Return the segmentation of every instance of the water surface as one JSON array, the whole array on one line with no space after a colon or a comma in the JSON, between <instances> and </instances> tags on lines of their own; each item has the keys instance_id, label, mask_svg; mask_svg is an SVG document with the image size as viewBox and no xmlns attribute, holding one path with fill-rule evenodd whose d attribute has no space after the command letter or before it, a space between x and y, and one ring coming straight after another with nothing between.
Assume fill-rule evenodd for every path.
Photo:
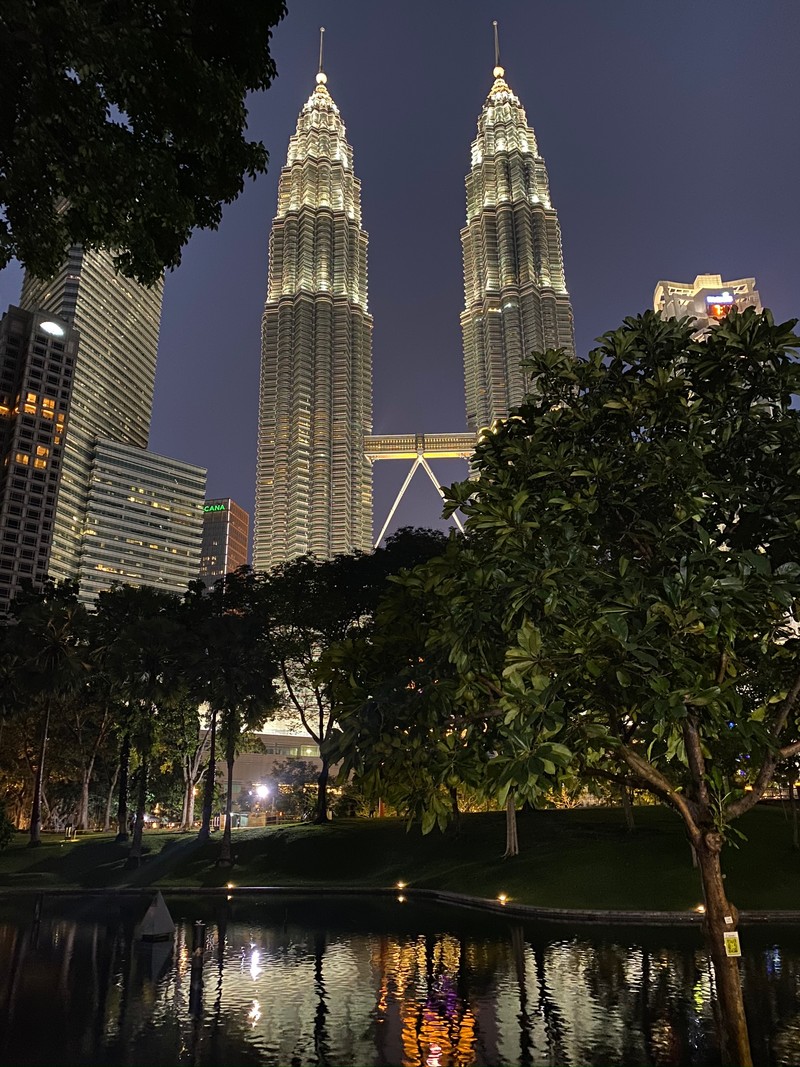
<instances>
[{"instance_id":1,"label":"water surface","mask_svg":"<svg viewBox=\"0 0 800 1067\"><path fill-rule=\"evenodd\" d=\"M709 1065L719 1063L714 1027L713 978L699 929L592 928L523 923L509 918L392 899L295 897L167 900L178 927L171 941L146 948L136 938L136 926L147 902L46 901L39 925L32 923L32 901L0 919L0 1062L6 1067L25 1064L169 1065L262 1064L278 1067L372 1065L463 1067L486 1065ZM791 930L744 929L742 967L756 1063L775 1066L800 1064L800 937ZM199 953L192 957L195 919L207 923Z\"/></svg>"}]
</instances>

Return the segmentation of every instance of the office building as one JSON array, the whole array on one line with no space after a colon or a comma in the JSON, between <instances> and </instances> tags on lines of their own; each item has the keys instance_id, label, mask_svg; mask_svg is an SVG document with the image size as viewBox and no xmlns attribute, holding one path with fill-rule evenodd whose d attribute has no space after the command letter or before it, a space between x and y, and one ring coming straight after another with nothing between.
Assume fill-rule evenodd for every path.
<instances>
[{"instance_id":1,"label":"office building","mask_svg":"<svg viewBox=\"0 0 800 1067\"><path fill-rule=\"evenodd\" d=\"M755 278L748 278L724 282L720 274L703 274L697 276L692 284L662 280L658 282L654 294L654 309L666 317L694 317L697 321L698 335L723 318L734 308L742 311L747 307L752 307L759 313L762 309L759 293L755 287Z\"/></svg>"},{"instance_id":2,"label":"office building","mask_svg":"<svg viewBox=\"0 0 800 1067\"><path fill-rule=\"evenodd\" d=\"M12 305L0 321L0 616L4 615L25 577L36 584L43 582L48 573L71 394L79 340L77 331L65 320L43 312L30 313Z\"/></svg>"},{"instance_id":3,"label":"office building","mask_svg":"<svg viewBox=\"0 0 800 1067\"><path fill-rule=\"evenodd\" d=\"M302 109L279 182L278 204L269 242L269 276L263 317L253 562L255 569L266 569L308 551L323 557L370 547L372 516L371 468L364 452L364 436L371 431L372 385L372 322L367 303L367 235L361 224L361 188L353 168L353 154L340 113L327 88L325 73L319 72L315 89Z\"/></svg>"},{"instance_id":4,"label":"office building","mask_svg":"<svg viewBox=\"0 0 800 1067\"><path fill-rule=\"evenodd\" d=\"M115 583L155 587L167 592L182 593L197 576L200 558L206 478L205 469L109 439L97 438L94 445L79 571L81 600L91 603L100 591Z\"/></svg>"},{"instance_id":5,"label":"office building","mask_svg":"<svg viewBox=\"0 0 800 1067\"><path fill-rule=\"evenodd\" d=\"M249 539L249 514L230 498L206 499L203 508L202 540L199 577L209 588L219 579L247 564Z\"/></svg>"},{"instance_id":6,"label":"office building","mask_svg":"<svg viewBox=\"0 0 800 1067\"><path fill-rule=\"evenodd\" d=\"M494 81L478 120L478 135L472 145L471 168L466 178L467 224L461 232L464 270L465 308L461 316L464 352L467 419L470 429L479 430L506 416L521 401L527 389L522 361L533 352L557 347L574 354L573 314L565 280L560 229L556 211L551 201L547 170L521 102L506 82L503 67L494 67Z\"/></svg>"},{"instance_id":7,"label":"office building","mask_svg":"<svg viewBox=\"0 0 800 1067\"><path fill-rule=\"evenodd\" d=\"M65 442L49 564L50 576L57 579L79 577L83 530L96 438L104 438L144 449L148 445L163 289L162 281L149 290L115 272L111 254L105 251L87 251L73 246L57 276L46 281L25 273L21 303L24 309L60 317L76 327L81 338L72 379L68 433Z\"/></svg>"}]
</instances>

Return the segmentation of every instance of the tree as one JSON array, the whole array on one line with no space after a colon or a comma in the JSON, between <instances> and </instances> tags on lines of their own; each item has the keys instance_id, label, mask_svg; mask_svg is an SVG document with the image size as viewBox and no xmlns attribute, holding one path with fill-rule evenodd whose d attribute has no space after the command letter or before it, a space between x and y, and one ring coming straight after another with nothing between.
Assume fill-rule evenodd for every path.
<instances>
[{"instance_id":1,"label":"tree","mask_svg":"<svg viewBox=\"0 0 800 1067\"><path fill-rule=\"evenodd\" d=\"M277 71L268 49L272 29L286 13L284 0L164 0L156 5L143 0L50 0L35 4L25 0L5 0L0 21L3 61L0 67L0 201L4 217L0 225L0 268L15 256L35 274L46 278L56 272L69 245L110 249L121 272L151 285L167 267L176 267L193 228L217 228L224 204L233 201L243 189L243 179L266 171L267 153L262 143L246 140L246 93L268 88Z\"/></svg>"},{"instance_id":2,"label":"tree","mask_svg":"<svg viewBox=\"0 0 800 1067\"><path fill-rule=\"evenodd\" d=\"M39 591L25 586L12 603L12 612L18 621L15 636L24 656L27 693L39 709L41 728L36 762L30 825L30 847L41 845L41 809L45 781L45 762L51 721L83 682L88 668L86 609L78 602L76 584L68 581L60 583L48 581Z\"/></svg>"},{"instance_id":3,"label":"tree","mask_svg":"<svg viewBox=\"0 0 800 1067\"><path fill-rule=\"evenodd\" d=\"M108 639L99 652L99 661L117 688L125 708L123 726L123 747L129 751L132 746L138 757L136 814L128 863L132 868L141 862L145 811L148 793L148 780L154 756L162 739L170 731L170 714L175 711L179 715L187 695L187 677L191 671L191 661L196 649L181 621L179 597L148 587L118 586L99 594L97 611L104 616L101 625ZM125 808L120 803L120 819Z\"/></svg>"},{"instance_id":4,"label":"tree","mask_svg":"<svg viewBox=\"0 0 800 1067\"><path fill-rule=\"evenodd\" d=\"M800 753L800 646L796 605L800 587L800 412L791 405L800 390L794 321L777 326L770 314L749 311L731 316L698 341L688 320L663 320L653 312L629 319L582 362L551 351L530 359L532 392L517 412L482 439L475 454L476 480L452 487L449 506L464 509L474 557L429 582L433 641L447 647L462 681L461 700L473 698L533 739L547 736L577 769L612 780L629 776L680 815L701 870L710 951L717 978L724 1063L751 1064L737 960L726 956L722 934L735 928L737 911L726 895L719 857L736 821L762 797L780 763ZM486 653L471 615L477 587L502 627L502 672L497 672L497 647ZM530 774L545 780L560 772L555 759L530 766Z\"/></svg>"},{"instance_id":5,"label":"tree","mask_svg":"<svg viewBox=\"0 0 800 1067\"><path fill-rule=\"evenodd\" d=\"M260 727L279 702L274 682L278 672L276 658L260 606L261 579L248 568L244 567L216 582L199 607L208 607L206 623L202 637L205 653L201 660L201 670L205 679L204 694L212 709L220 714L220 735L227 767L227 786L225 822L219 863L227 867L233 863L231 843L231 819L233 796L233 768L238 747L243 735Z\"/></svg>"},{"instance_id":6,"label":"tree","mask_svg":"<svg viewBox=\"0 0 800 1067\"><path fill-rule=\"evenodd\" d=\"M336 644L356 638L368 624L391 577L418 562L435 557L445 549L446 539L438 531L404 528L371 555L356 553L322 561L311 555L300 556L276 567L266 578L263 588L264 605L287 705L296 713L304 729L320 748L322 764L318 779L318 797L314 821L321 824L328 819L327 791L331 763L327 745L332 736L336 707L331 677L322 665L326 651Z\"/></svg>"}]
</instances>

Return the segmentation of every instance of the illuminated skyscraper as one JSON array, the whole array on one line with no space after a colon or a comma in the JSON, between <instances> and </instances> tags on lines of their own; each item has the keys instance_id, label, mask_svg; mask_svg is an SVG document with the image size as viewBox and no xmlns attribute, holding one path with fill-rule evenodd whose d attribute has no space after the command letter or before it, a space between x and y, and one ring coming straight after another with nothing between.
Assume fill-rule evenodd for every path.
<instances>
[{"instance_id":1,"label":"illuminated skyscraper","mask_svg":"<svg viewBox=\"0 0 800 1067\"><path fill-rule=\"evenodd\" d=\"M464 349L467 420L471 430L489 426L520 402L526 390L522 361L532 352L558 347L574 354L573 312L565 282L560 229L556 212L551 202L547 171L521 102L505 81L503 67L494 66L495 79L478 120L478 135L472 146L472 167L466 178L467 225L461 232L464 265L465 309L461 316Z\"/></svg>"},{"instance_id":2,"label":"illuminated skyscraper","mask_svg":"<svg viewBox=\"0 0 800 1067\"><path fill-rule=\"evenodd\" d=\"M12 305L0 320L0 616L4 615L25 578L40 585L48 575L54 516L64 451L65 426L68 415L73 373L79 340L78 335L68 322L43 312L33 314Z\"/></svg>"},{"instance_id":3,"label":"illuminated skyscraper","mask_svg":"<svg viewBox=\"0 0 800 1067\"><path fill-rule=\"evenodd\" d=\"M364 452L364 436L371 431L372 389L372 319L367 306L367 235L361 225L360 183L353 170L353 155L339 111L326 86L326 76L320 71L314 91L302 109L279 182L278 206L270 237L268 287L263 319L253 565L262 570L307 551L323 557L370 547L372 515L371 469Z\"/></svg>"},{"instance_id":4,"label":"illuminated skyscraper","mask_svg":"<svg viewBox=\"0 0 800 1067\"><path fill-rule=\"evenodd\" d=\"M79 578L85 519L96 439L100 437L144 449L148 442L151 417L163 288L162 281L149 290L115 272L112 255L104 251L86 252L78 246L71 248L59 274L47 281L25 274L20 305L31 312L42 310L75 325L81 338L72 376L69 412L49 562L49 575L56 579Z\"/></svg>"},{"instance_id":5,"label":"illuminated skyscraper","mask_svg":"<svg viewBox=\"0 0 800 1067\"><path fill-rule=\"evenodd\" d=\"M202 542L199 577L209 588L219 579L247 564L249 541L249 514L229 497L205 500L203 508Z\"/></svg>"}]
</instances>

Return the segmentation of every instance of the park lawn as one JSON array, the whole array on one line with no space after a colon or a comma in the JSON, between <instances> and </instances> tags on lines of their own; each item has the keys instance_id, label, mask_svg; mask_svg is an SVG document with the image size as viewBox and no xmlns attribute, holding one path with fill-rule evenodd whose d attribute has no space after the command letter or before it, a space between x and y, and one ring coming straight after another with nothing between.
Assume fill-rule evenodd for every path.
<instances>
[{"instance_id":1,"label":"park lawn","mask_svg":"<svg viewBox=\"0 0 800 1067\"><path fill-rule=\"evenodd\" d=\"M324 886L390 886L401 880L412 886L443 889L492 899L502 892L519 903L560 908L685 910L702 900L698 874L691 866L690 852L677 817L663 807L636 808L637 830L626 833L621 810L600 808L528 812L519 814L520 857L503 861L504 814L492 813L463 816L461 835L433 833L425 836L396 819L337 820L327 826L300 825L233 831L236 866L230 870L214 867L220 836L201 847L194 836L152 831L146 838L151 852L137 872L124 871L125 847L115 844L111 835L89 835L73 844L50 839L39 850L26 850L23 834L0 858L0 886L88 886L157 885L165 889L198 886ZM749 837L738 850L727 846L722 858L731 900L743 909L800 909L800 854L791 848L791 826L778 806L757 808L736 825Z\"/></svg>"}]
</instances>

